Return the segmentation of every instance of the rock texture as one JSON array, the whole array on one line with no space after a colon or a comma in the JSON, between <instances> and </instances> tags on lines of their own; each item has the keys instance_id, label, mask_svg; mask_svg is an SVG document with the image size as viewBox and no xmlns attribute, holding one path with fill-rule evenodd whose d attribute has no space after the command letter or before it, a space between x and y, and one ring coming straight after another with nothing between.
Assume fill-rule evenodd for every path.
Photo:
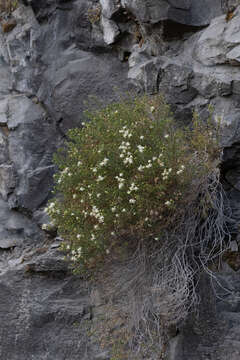
<instances>
[{"instance_id":1,"label":"rock texture","mask_svg":"<svg viewBox=\"0 0 240 360\"><path fill-rule=\"evenodd\" d=\"M150 1L138 0L122 0L121 2L123 7L132 12L137 18L140 22L145 23L149 23L154 24L164 20L169 20L177 22L181 24L197 26L201 26L208 25L211 19L218 15L220 15L222 11L222 3L218 0L214 0L210 2L206 0L199 0L198 2L189 0L154 0Z\"/></svg>"},{"instance_id":2,"label":"rock texture","mask_svg":"<svg viewBox=\"0 0 240 360\"><path fill-rule=\"evenodd\" d=\"M180 121L190 121L193 109L198 110L203 119L208 116L208 104L213 105L216 116L221 116L226 125L223 141L224 149L222 168L222 177L228 193L236 223L240 221L240 185L239 181L240 167L239 97L240 91L240 39L239 35L240 9L236 0L101 0L19 0L19 6L10 14L2 14L1 21L3 25L0 31L0 271L0 358L4 360L82 360L110 359L108 352L99 348L89 335L89 327L98 305L91 302L89 285L80 278L72 276L58 249L61 239L55 238L56 234L43 231L41 225L49 221L43 210L51 194L53 169L52 155L66 138L68 129L81 124L89 96L99 96L104 102L114 100L122 93L131 88L153 94L162 91ZM234 267L225 264L215 283L217 295L208 291L209 285L204 277L198 288L202 300L199 318L190 317L187 323L180 326L178 335L171 340L167 356L169 360L212 360L239 359L240 348L239 339L240 312L239 293L238 246L239 236L235 233Z\"/></svg>"}]
</instances>

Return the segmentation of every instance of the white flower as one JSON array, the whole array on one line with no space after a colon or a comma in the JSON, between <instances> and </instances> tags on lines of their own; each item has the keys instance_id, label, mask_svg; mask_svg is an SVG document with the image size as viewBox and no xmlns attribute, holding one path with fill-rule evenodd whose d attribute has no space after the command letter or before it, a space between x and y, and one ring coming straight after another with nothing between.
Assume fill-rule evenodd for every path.
<instances>
[{"instance_id":1,"label":"white flower","mask_svg":"<svg viewBox=\"0 0 240 360\"><path fill-rule=\"evenodd\" d=\"M183 166L182 164L181 169L183 169L184 171L185 167L184 164Z\"/></svg>"},{"instance_id":2,"label":"white flower","mask_svg":"<svg viewBox=\"0 0 240 360\"><path fill-rule=\"evenodd\" d=\"M104 158L103 161L98 165L102 166L105 166L109 160L108 158Z\"/></svg>"},{"instance_id":3,"label":"white flower","mask_svg":"<svg viewBox=\"0 0 240 360\"><path fill-rule=\"evenodd\" d=\"M126 210L124 207L122 210L123 213L127 211Z\"/></svg>"},{"instance_id":4,"label":"white flower","mask_svg":"<svg viewBox=\"0 0 240 360\"><path fill-rule=\"evenodd\" d=\"M68 173L69 178L71 175L72 177L72 173Z\"/></svg>"},{"instance_id":5,"label":"white flower","mask_svg":"<svg viewBox=\"0 0 240 360\"><path fill-rule=\"evenodd\" d=\"M98 199L101 195L99 192L97 195L97 197Z\"/></svg>"},{"instance_id":6,"label":"white flower","mask_svg":"<svg viewBox=\"0 0 240 360\"><path fill-rule=\"evenodd\" d=\"M137 191L138 189L138 188L135 183L132 183L130 187L130 192L127 193L129 193L133 191Z\"/></svg>"},{"instance_id":7,"label":"white flower","mask_svg":"<svg viewBox=\"0 0 240 360\"><path fill-rule=\"evenodd\" d=\"M145 167L141 165L138 167L138 171L142 172L143 171Z\"/></svg>"},{"instance_id":8,"label":"white flower","mask_svg":"<svg viewBox=\"0 0 240 360\"><path fill-rule=\"evenodd\" d=\"M147 217L144 219L145 221L146 222L150 219Z\"/></svg>"},{"instance_id":9,"label":"white flower","mask_svg":"<svg viewBox=\"0 0 240 360\"><path fill-rule=\"evenodd\" d=\"M48 226L47 224L42 224L42 229L45 230L49 227Z\"/></svg>"},{"instance_id":10,"label":"white flower","mask_svg":"<svg viewBox=\"0 0 240 360\"><path fill-rule=\"evenodd\" d=\"M122 153L118 156L121 158L125 157L124 156L124 154Z\"/></svg>"},{"instance_id":11,"label":"white flower","mask_svg":"<svg viewBox=\"0 0 240 360\"><path fill-rule=\"evenodd\" d=\"M133 136L132 135L127 129L123 134L124 139L125 138L129 138Z\"/></svg>"},{"instance_id":12,"label":"white flower","mask_svg":"<svg viewBox=\"0 0 240 360\"><path fill-rule=\"evenodd\" d=\"M111 235L114 236L115 234L115 232L111 232Z\"/></svg>"},{"instance_id":13,"label":"white flower","mask_svg":"<svg viewBox=\"0 0 240 360\"><path fill-rule=\"evenodd\" d=\"M80 166L82 165L82 162L80 161L78 161L77 165Z\"/></svg>"},{"instance_id":14,"label":"white flower","mask_svg":"<svg viewBox=\"0 0 240 360\"><path fill-rule=\"evenodd\" d=\"M81 186L79 189L80 191L84 191L85 190L84 187Z\"/></svg>"},{"instance_id":15,"label":"white flower","mask_svg":"<svg viewBox=\"0 0 240 360\"><path fill-rule=\"evenodd\" d=\"M140 153L142 153L145 149L145 147L141 145L137 145L137 147Z\"/></svg>"},{"instance_id":16,"label":"white flower","mask_svg":"<svg viewBox=\"0 0 240 360\"><path fill-rule=\"evenodd\" d=\"M104 177L100 175L99 175L96 181L99 182L104 180Z\"/></svg>"},{"instance_id":17,"label":"white flower","mask_svg":"<svg viewBox=\"0 0 240 360\"><path fill-rule=\"evenodd\" d=\"M121 189L122 189L124 185L124 183L122 181L121 184L120 182L118 186L120 190Z\"/></svg>"},{"instance_id":18,"label":"white flower","mask_svg":"<svg viewBox=\"0 0 240 360\"><path fill-rule=\"evenodd\" d=\"M169 136L169 134L165 134L167 135L163 136L167 139Z\"/></svg>"},{"instance_id":19,"label":"white flower","mask_svg":"<svg viewBox=\"0 0 240 360\"><path fill-rule=\"evenodd\" d=\"M133 159L131 155L127 157L126 157L123 162L125 164L132 164L133 163Z\"/></svg>"},{"instance_id":20,"label":"white flower","mask_svg":"<svg viewBox=\"0 0 240 360\"><path fill-rule=\"evenodd\" d=\"M116 109L115 114L118 114L118 110L117 111Z\"/></svg>"},{"instance_id":21,"label":"white flower","mask_svg":"<svg viewBox=\"0 0 240 360\"><path fill-rule=\"evenodd\" d=\"M152 167L152 163L148 163L145 167L147 168L151 168Z\"/></svg>"},{"instance_id":22,"label":"white flower","mask_svg":"<svg viewBox=\"0 0 240 360\"><path fill-rule=\"evenodd\" d=\"M143 140L144 138L143 134L142 136L141 134L140 139Z\"/></svg>"},{"instance_id":23,"label":"white flower","mask_svg":"<svg viewBox=\"0 0 240 360\"><path fill-rule=\"evenodd\" d=\"M166 201L165 204L165 205L170 206L171 204L171 202L170 201Z\"/></svg>"},{"instance_id":24,"label":"white flower","mask_svg":"<svg viewBox=\"0 0 240 360\"><path fill-rule=\"evenodd\" d=\"M157 237L153 238L157 241L160 239Z\"/></svg>"},{"instance_id":25,"label":"white flower","mask_svg":"<svg viewBox=\"0 0 240 360\"><path fill-rule=\"evenodd\" d=\"M66 248L68 250L70 250L70 245L68 244Z\"/></svg>"},{"instance_id":26,"label":"white flower","mask_svg":"<svg viewBox=\"0 0 240 360\"><path fill-rule=\"evenodd\" d=\"M133 204L137 201L135 199L131 199L130 198L129 203Z\"/></svg>"},{"instance_id":27,"label":"white flower","mask_svg":"<svg viewBox=\"0 0 240 360\"><path fill-rule=\"evenodd\" d=\"M91 170L95 173L97 172L97 168L95 167Z\"/></svg>"},{"instance_id":28,"label":"white flower","mask_svg":"<svg viewBox=\"0 0 240 360\"><path fill-rule=\"evenodd\" d=\"M150 109L151 112L154 112L155 111L155 107L153 106L151 106Z\"/></svg>"},{"instance_id":29,"label":"white flower","mask_svg":"<svg viewBox=\"0 0 240 360\"><path fill-rule=\"evenodd\" d=\"M76 199L76 196L78 195L74 194L73 195L73 199Z\"/></svg>"},{"instance_id":30,"label":"white flower","mask_svg":"<svg viewBox=\"0 0 240 360\"><path fill-rule=\"evenodd\" d=\"M111 211L114 212L116 211L116 207L115 206L111 208Z\"/></svg>"},{"instance_id":31,"label":"white flower","mask_svg":"<svg viewBox=\"0 0 240 360\"><path fill-rule=\"evenodd\" d=\"M158 158L154 156L152 159L152 161L158 160L156 159Z\"/></svg>"}]
</instances>

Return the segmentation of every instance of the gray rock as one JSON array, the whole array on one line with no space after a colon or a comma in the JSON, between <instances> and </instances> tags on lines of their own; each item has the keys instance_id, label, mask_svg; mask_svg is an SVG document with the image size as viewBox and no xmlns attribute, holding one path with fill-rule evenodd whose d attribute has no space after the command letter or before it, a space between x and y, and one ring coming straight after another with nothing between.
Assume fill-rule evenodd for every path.
<instances>
[{"instance_id":1,"label":"gray rock","mask_svg":"<svg viewBox=\"0 0 240 360\"><path fill-rule=\"evenodd\" d=\"M0 104L0 122L1 126L7 125L8 119L8 110L9 112L8 103L8 99L9 98L5 97L1 99Z\"/></svg>"},{"instance_id":2,"label":"gray rock","mask_svg":"<svg viewBox=\"0 0 240 360\"><path fill-rule=\"evenodd\" d=\"M102 12L103 16L109 19L110 19L117 13L118 13L121 7L121 6L118 0L100 0L100 3L102 8Z\"/></svg>"},{"instance_id":3,"label":"gray rock","mask_svg":"<svg viewBox=\"0 0 240 360\"><path fill-rule=\"evenodd\" d=\"M240 94L240 81L238 80L233 80L232 88L233 94L238 94L236 95Z\"/></svg>"},{"instance_id":4,"label":"gray rock","mask_svg":"<svg viewBox=\"0 0 240 360\"><path fill-rule=\"evenodd\" d=\"M206 0L190 1L192 0L153 0L149 1L139 0L121 0L122 5L128 10L132 12L140 22L154 24L164 20L169 20L183 24L188 25L197 26L201 26L208 25L211 20L215 17L221 15L223 10L221 4L221 0L214 0L210 2Z\"/></svg>"},{"instance_id":5,"label":"gray rock","mask_svg":"<svg viewBox=\"0 0 240 360\"><path fill-rule=\"evenodd\" d=\"M25 96L21 95L15 95L17 96L8 97L7 102L7 114L8 118L7 123L9 129L12 130L16 128L21 124L28 124L37 122L41 122L42 118L44 117L45 113L43 109L40 105L35 103Z\"/></svg>"},{"instance_id":6,"label":"gray rock","mask_svg":"<svg viewBox=\"0 0 240 360\"><path fill-rule=\"evenodd\" d=\"M33 218L36 223L37 223L41 228L43 224L48 224L50 223L50 219L48 215L45 210L40 208L41 209L36 210L33 214Z\"/></svg>"},{"instance_id":7,"label":"gray rock","mask_svg":"<svg viewBox=\"0 0 240 360\"><path fill-rule=\"evenodd\" d=\"M175 64L165 64L162 71L161 81L159 87L159 91L165 94L166 101L171 104L186 104L192 101L197 94L197 90L191 85L191 81L193 77L193 73L191 68L185 67L181 65Z\"/></svg>"},{"instance_id":8,"label":"gray rock","mask_svg":"<svg viewBox=\"0 0 240 360\"><path fill-rule=\"evenodd\" d=\"M55 171L54 166L47 166L45 167L39 167L36 169L27 171L24 175L24 181L21 182L16 192L19 206L29 210L33 211L40 207L44 203L45 203L49 196L49 192L52 187L53 182L52 178Z\"/></svg>"},{"instance_id":9,"label":"gray rock","mask_svg":"<svg viewBox=\"0 0 240 360\"><path fill-rule=\"evenodd\" d=\"M234 61L236 62L235 64L236 66L238 62L240 66L240 46L237 46L235 47L230 51L226 54L226 58L230 61Z\"/></svg>"},{"instance_id":10,"label":"gray rock","mask_svg":"<svg viewBox=\"0 0 240 360\"><path fill-rule=\"evenodd\" d=\"M207 29L203 31L195 47L195 58L201 63L208 66L220 64L225 64L230 63L234 66L234 61L238 64L239 48L239 39L237 35L240 26L239 23L240 11L239 7L235 12L233 17L228 23L226 20L226 16L221 16L213 20L210 25Z\"/></svg>"},{"instance_id":11,"label":"gray rock","mask_svg":"<svg viewBox=\"0 0 240 360\"><path fill-rule=\"evenodd\" d=\"M19 245L17 246L23 246L25 242L27 244L30 240L34 242L34 240L38 240L42 238L42 235L37 226L29 219L25 216L21 214L16 211L10 211L7 203L0 199L0 243L3 248Z\"/></svg>"},{"instance_id":12,"label":"gray rock","mask_svg":"<svg viewBox=\"0 0 240 360\"><path fill-rule=\"evenodd\" d=\"M130 56L128 60L129 67L130 69L140 65L147 62L147 61L151 60L151 58L145 50L136 45L133 47L133 51Z\"/></svg>"},{"instance_id":13,"label":"gray rock","mask_svg":"<svg viewBox=\"0 0 240 360\"><path fill-rule=\"evenodd\" d=\"M7 127L2 127L2 130L0 127L0 164L3 164L8 163L9 159L8 150L8 145L7 141L8 129Z\"/></svg>"},{"instance_id":14,"label":"gray rock","mask_svg":"<svg viewBox=\"0 0 240 360\"><path fill-rule=\"evenodd\" d=\"M60 126L63 132L72 127L79 125L81 121L84 117L83 112L89 105L85 104L89 101L89 96L97 96L101 91L101 99L110 101L117 98L117 92L128 88L128 82L126 79L127 68L126 64L121 64L119 60L107 54L97 55L83 51L76 50L74 53L74 58L70 61L66 59L66 63L60 68L56 70L54 62L43 75L46 80L43 82L38 94L40 98L50 109L51 114L56 118L61 119ZM63 52L60 58L64 58L65 54ZM113 91L116 87L116 92ZM47 90L45 87L47 84Z\"/></svg>"},{"instance_id":15,"label":"gray rock","mask_svg":"<svg viewBox=\"0 0 240 360\"><path fill-rule=\"evenodd\" d=\"M206 98L212 98L218 96L227 96L231 95L232 91L232 82L231 80L223 79L223 80L216 78L216 76L212 76L209 74L195 73L193 78L191 82L192 87L196 89L199 93L200 94Z\"/></svg>"},{"instance_id":16,"label":"gray rock","mask_svg":"<svg viewBox=\"0 0 240 360\"><path fill-rule=\"evenodd\" d=\"M0 75L1 79L0 88L0 96L8 94L10 89L11 89L12 83L11 74L10 70L5 61L3 57L1 55L0 60ZM2 112L0 110L0 118ZM1 43L1 38L0 40L0 45ZM1 49L0 51L1 53Z\"/></svg>"},{"instance_id":17,"label":"gray rock","mask_svg":"<svg viewBox=\"0 0 240 360\"><path fill-rule=\"evenodd\" d=\"M0 193L1 195L4 200L7 200L8 196L14 189L16 185L16 173L14 168L12 165L8 165L4 164L2 165L0 165Z\"/></svg>"},{"instance_id":18,"label":"gray rock","mask_svg":"<svg viewBox=\"0 0 240 360\"><path fill-rule=\"evenodd\" d=\"M2 359L23 360L30 356L35 360L47 359L52 360L56 359L61 360L67 359L78 360L81 353L87 359L92 359L93 355L91 350L88 346L89 339L87 335L88 327L88 321L83 319L90 311L87 300L87 289L84 283L79 279L67 275L64 280L61 276L50 277L39 274L32 275L31 271L21 272L15 272L10 270L1 277L0 285L1 297L1 306L4 306L6 311L1 313L0 318L1 324L5 324L4 329L1 329L1 340L0 355ZM63 339L59 343L59 336Z\"/></svg>"},{"instance_id":19,"label":"gray rock","mask_svg":"<svg viewBox=\"0 0 240 360\"><path fill-rule=\"evenodd\" d=\"M129 70L128 74L128 78L133 80L136 84L136 80L144 90L146 92L149 94L154 94L158 92L158 84L160 73L160 66L157 61L149 60L142 63L136 65Z\"/></svg>"},{"instance_id":20,"label":"gray rock","mask_svg":"<svg viewBox=\"0 0 240 360\"><path fill-rule=\"evenodd\" d=\"M65 274L69 273L69 264L64 260L64 256L55 248L54 251L51 245L51 250L48 251L47 248L41 248L37 251L38 257L33 259L34 260L29 259L27 262L27 271L37 273L44 273L48 274L52 273L54 277L55 276L56 276L58 272Z\"/></svg>"},{"instance_id":21,"label":"gray rock","mask_svg":"<svg viewBox=\"0 0 240 360\"><path fill-rule=\"evenodd\" d=\"M106 44L109 45L113 44L117 39L118 35L120 34L120 32L116 23L102 16L101 21L101 23L103 31L103 37Z\"/></svg>"},{"instance_id":22,"label":"gray rock","mask_svg":"<svg viewBox=\"0 0 240 360\"><path fill-rule=\"evenodd\" d=\"M239 323L240 319L239 314L239 274L228 270L224 270L218 274L215 273L216 279L213 284L214 288L205 280L201 282L201 304L199 316L192 316L191 320L180 329L180 334L175 340L171 342L171 347L169 352L171 360L184 360L215 359L224 360L228 358L237 360L240 354L239 347ZM217 292L218 298L216 299L212 292Z\"/></svg>"}]
</instances>

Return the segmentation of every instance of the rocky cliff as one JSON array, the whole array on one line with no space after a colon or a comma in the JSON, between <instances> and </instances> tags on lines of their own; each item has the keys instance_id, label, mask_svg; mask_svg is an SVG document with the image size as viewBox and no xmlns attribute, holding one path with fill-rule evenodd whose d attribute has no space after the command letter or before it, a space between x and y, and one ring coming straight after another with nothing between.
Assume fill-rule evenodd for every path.
<instances>
[{"instance_id":1,"label":"rocky cliff","mask_svg":"<svg viewBox=\"0 0 240 360\"><path fill-rule=\"evenodd\" d=\"M204 119L208 115L207 106L212 103L216 115L221 116L226 126L223 142L225 148L222 166L222 176L230 199L236 225L240 218L239 200L240 196L240 127L240 7L237 1L221 0L26 0L20 1L11 13L3 12L1 16L0 45L0 285L0 359L5 360L81 360L112 359L107 349L101 349L88 331L96 314L103 312L105 308L89 284L77 276L72 276L58 249L61 241L55 234L43 231L40 226L48 221L43 210L51 194L53 167L52 155L65 139L67 130L74 126L80 126L89 96L94 95L107 102L115 99L121 94L132 88L152 94L162 91L180 121L188 121L196 108ZM238 235L232 243L231 262L225 263L221 272L212 280L213 288L205 278L198 286L201 302L198 316L190 316L186 324L180 324L178 330L171 339L165 355L168 360L198 360L202 359L221 360L240 358L240 269L240 255L238 251ZM154 359L149 353L146 359Z\"/></svg>"}]
</instances>

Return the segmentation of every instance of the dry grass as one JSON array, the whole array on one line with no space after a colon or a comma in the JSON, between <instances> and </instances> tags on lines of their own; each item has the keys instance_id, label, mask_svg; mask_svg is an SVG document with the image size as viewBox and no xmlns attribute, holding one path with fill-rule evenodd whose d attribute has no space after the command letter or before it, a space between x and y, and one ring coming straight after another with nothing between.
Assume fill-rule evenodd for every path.
<instances>
[{"instance_id":1,"label":"dry grass","mask_svg":"<svg viewBox=\"0 0 240 360\"><path fill-rule=\"evenodd\" d=\"M201 273L205 271L214 278L214 274L210 270L212 263L220 265L222 254L229 248L231 215L224 192L220 183L218 171L217 171L199 187L199 196L189 206L176 221L174 226L161 234L159 242L150 239L139 241L137 248L133 254L130 249L129 255L121 262L116 262L108 273L106 281L111 287L107 292L107 297L114 304L119 314L125 314L128 323L129 345L135 352L141 354L143 346L158 345L158 352L162 350L162 359L169 337L169 330L177 327L179 323L185 320L190 312L197 309L199 302L197 291L197 286Z\"/></svg>"}]
</instances>

